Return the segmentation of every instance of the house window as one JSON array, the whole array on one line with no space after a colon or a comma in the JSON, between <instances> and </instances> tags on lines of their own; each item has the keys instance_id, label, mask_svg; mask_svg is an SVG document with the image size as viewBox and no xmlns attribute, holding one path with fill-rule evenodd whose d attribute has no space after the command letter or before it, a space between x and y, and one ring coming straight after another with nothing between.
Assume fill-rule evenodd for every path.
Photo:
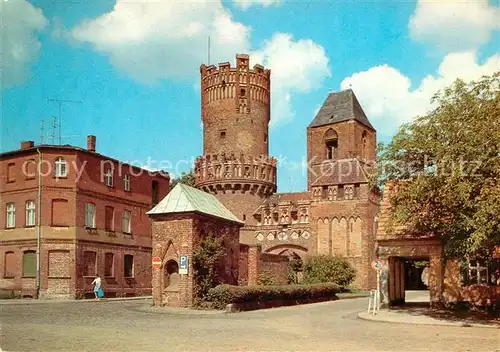
<instances>
[{"instance_id":1,"label":"house window","mask_svg":"<svg viewBox=\"0 0 500 352\"><path fill-rule=\"evenodd\" d=\"M474 285L487 285L500 286L500 260L496 259L489 260L481 259L472 259L468 260L463 260L461 263L461 278L463 286Z\"/></svg>"},{"instance_id":2,"label":"house window","mask_svg":"<svg viewBox=\"0 0 500 352\"><path fill-rule=\"evenodd\" d=\"M131 190L130 185L131 184L130 175L125 175L124 178L124 187L125 191L129 191Z\"/></svg>"},{"instance_id":3,"label":"house window","mask_svg":"<svg viewBox=\"0 0 500 352\"><path fill-rule=\"evenodd\" d=\"M338 149L338 136L336 132L332 129L329 129L325 134L324 141L325 139L326 154L326 158L332 160L337 158L338 157L337 153Z\"/></svg>"},{"instance_id":4,"label":"house window","mask_svg":"<svg viewBox=\"0 0 500 352\"><path fill-rule=\"evenodd\" d=\"M14 228L15 226L15 204L13 203L7 203L6 208L7 208L6 212L6 227L9 228Z\"/></svg>"},{"instance_id":5,"label":"house window","mask_svg":"<svg viewBox=\"0 0 500 352\"><path fill-rule=\"evenodd\" d=\"M14 170L15 164L16 163L9 163L8 165L7 163L7 168L6 172L7 176L7 183L14 182L15 182L15 178L14 174L15 168Z\"/></svg>"},{"instance_id":6,"label":"house window","mask_svg":"<svg viewBox=\"0 0 500 352\"><path fill-rule=\"evenodd\" d=\"M125 233L131 233L131 211L127 210L124 210L122 214L122 232Z\"/></svg>"},{"instance_id":7,"label":"house window","mask_svg":"<svg viewBox=\"0 0 500 352\"><path fill-rule=\"evenodd\" d=\"M110 206L106 206L105 209L105 230L110 231L114 231L114 208Z\"/></svg>"},{"instance_id":8,"label":"house window","mask_svg":"<svg viewBox=\"0 0 500 352\"><path fill-rule=\"evenodd\" d=\"M104 276L107 277L114 277L114 254L112 253L105 253L105 263Z\"/></svg>"},{"instance_id":9,"label":"house window","mask_svg":"<svg viewBox=\"0 0 500 352\"><path fill-rule=\"evenodd\" d=\"M158 203L158 187L159 189L158 181L152 181L152 204L155 205Z\"/></svg>"},{"instance_id":10,"label":"house window","mask_svg":"<svg viewBox=\"0 0 500 352\"><path fill-rule=\"evenodd\" d=\"M61 157L60 157L56 159L55 164L55 176L58 177L66 177L67 175L67 161Z\"/></svg>"},{"instance_id":11,"label":"house window","mask_svg":"<svg viewBox=\"0 0 500 352\"><path fill-rule=\"evenodd\" d=\"M126 278L130 278L134 277L134 260L133 255L124 255L124 277Z\"/></svg>"},{"instance_id":12,"label":"house window","mask_svg":"<svg viewBox=\"0 0 500 352\"><path fill-rule=\"evenodd\" d=\"M220 133L220 137L221 139L225 139L226 135L226 130L221 130Z\"/></svg>"},{"instance_id":13,"label":"house window","mask_svg":"<svg viewBox=\"0 0 500 352\"><path fill-rule=\"evenodd\" d=\"M85 206L85 226L89 228L94 228L96 227L95 220L95 204L91 203L86 203Z\"/></svg>"},{"instance_id":14,"label":"house window","mask_svg":"<svg viewBox=\"0 0 500 352\"><path fill-rule=\"evenodd\" d=\"M23 277L36 277L36 252L34 251L25 251L23 254Z\"/></svg>"},{"instance_id":15,"label":"house window","mask_svg":"<svg viewBox=\"0 0 500 352\"><path fill-rule=\"evenodd\" d=\"M66 227L70 225L70 220L67 215L68 207L68 200L64 199L52 199L52 217L51 222L52 226L57 227Z\"/></svg>"},{"instance_id":16,"label":"house window","mask_svg":"<svg viewBox=\"0 0 500 352\"><path fill-rule=\"evenodd\" d=\"M84 251L83 259L83 276L96 276L97 272L96 271L96 265L97 253L93 251Z\"/></svg>"},{"instance_id":17,"label":"house window","mask_svg":"<svg viewBox=\"0 0 500 352\"><path fill-rule=\"evenodd\" d=\"M105 181L106 186L111 187L113 187L113 169L109 168L104 175Z\"/></svg>"},{"instance_id":18,"label":"house window","mask_svg":"<svg viewBox=\"0 0 500 352\"><path fill-rule=\"evenodd\" d=\"M36 217L35 214L35 202L32 200L30 200L26 202L26 213L25 226L35 226Z\"/></svg>"}]
</instances>

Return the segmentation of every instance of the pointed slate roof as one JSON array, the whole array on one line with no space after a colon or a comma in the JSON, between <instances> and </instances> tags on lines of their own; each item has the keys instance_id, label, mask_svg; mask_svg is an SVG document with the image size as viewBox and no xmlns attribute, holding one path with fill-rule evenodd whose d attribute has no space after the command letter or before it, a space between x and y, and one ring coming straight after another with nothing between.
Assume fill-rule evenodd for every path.
<instances>
[{"instance_id":1,"label":"pointed slate roof","mask_svg":"<svg viewBox=\"0 0 500 352\"><path fill-rule=\"evenodd\" d=\"M346 90L329 94L316 116L308 127L316 127L339 122L351 120L355 120L372 129L375 130L369 121L359 103L354 93L350 88Z\"/></svg>"},{"instance_id":2,"label":"pointed slate roof","mask_svg":"<svg viewBox=\"0 0 500 352\"><path fill-rule=\"evenodd\" d=\"M195 212L200 213L243 224L239 219L220 202L217 198L210 194L192 187L179 183L169 192L169 194L161 200L155 207L146 213L147 215L160 214Z\"/></svg>"}]
</instances>

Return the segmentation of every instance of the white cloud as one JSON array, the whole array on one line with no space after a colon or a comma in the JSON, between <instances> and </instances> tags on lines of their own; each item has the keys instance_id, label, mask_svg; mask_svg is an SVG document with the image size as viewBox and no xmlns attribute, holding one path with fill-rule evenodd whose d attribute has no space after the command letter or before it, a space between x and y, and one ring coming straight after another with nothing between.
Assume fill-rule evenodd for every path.
<instances>
[{"instance_id":1,"label":"white cloud","mask_svg":"<svg viewBox=\"0 0 500 352\"><path fill-rule=\"evenodd\" d=\"M125 0L117 0L113 10L94 19L86 19L71 30L72 37L77 41L91 44L95 50L109 56L113 65L138 81L148 83L167 78L181 79L189 76L195 77L199 69L199 65L207 60L208 35L211 37L211 62L227 61L227 57L233 57L235 52L243 52L248 50L251 28L233 20L230 12L223 7L221 1L167 1L139 0L132 2Z\"/></svg>"},{"instance_id":2,"label":"white cloud","mask_svg":"<svg viewBox=\"0 0 500 352\"><path fill-rule=\"evenodd\" d=\"M493 55L482 63L478 63L476 53L472 52L454 53L448 54L441 63L435 75L427 75L420 83L416 89L411 89L412 84L411 80L393 67L386 65L373 67L366 71L356 73L341 82L341 89L352 88L359 100L366 114L374 126L382 136L390 136L394 134L401 123L410 121L414 116L426 114L431 108L430 99L437 91L451 84L458 78L468 81L473 80L500 70L500 54Z\"/></svg>"},{"instance_id":3,"label":"white cloud","mask_svg":"<svg viewBox=\"0 0 500 352\"><path fill-rule=\"evenodd\" d=\"M267 7L275 5L278 5L283 1L279 0L233 0L233 1L237 7L241 8L242 10L246 10L250 7L254 5L260 5L264 7Z\"/></svg>"},{"instance_id":4,"label":"white cloud","mask_svg":"<svg viewBox=\"0 0 500 352\"><path fill-rule=\"evenodd\" d=\"M90 43L96 51L109 55L112 64L139 82L147 83L169 78L180 79L187 78L198 79L200 63L207 63L207 37L211 36L211 64L233 60L236 53L250 52L252 64L259 63L272 70L272 123L293 119L294 113L290 103L294 93L306 93L322 84L324 78L330 76L327 57L323 48L311 40L294 40L289 34L277 33L269 40L263 42L262 48L251 52L249 48L251 28L234 21L229 11L223 7L221 1L185 2L156 2L149 0L130 2L123 0L118 0L112 11L94 19L84 21L71 30L72 37L79 42ZM199 91L199 82L193 88ZM272 1L260 1L267 4Z\"/></svg>"},{"instance_id":5,"label":"white cloud","mask_svg":"<svg viewBox=\"0 0 500 352\"><path fill-rule=\"evenodd\" d=\"M1 31L2 42L1 47L2 58L1 73L2 88L7 88L23 82L29 75L29 65L38 57L41 45L36 36L37 32L43 30L46 26L48 22L41 10L24 0L8 1L1 0L0 5Z\"/></svg>"},{"instance_id":6,"label":"white cloud","mask_svg":"<svg viewBox=\"0 0 500 352\"><path fill-rule=\"evenodd\" d=\"M251 53L251 66L254 63L260 63L271 70L271 99L272 103L271 122L273 125L279 122L283 122L291 120L294 116L293 109L291 103L293 96L297 93L307 93L316 88L321 86L325 78L330 76L331 72L329 68L329 60L323 47L310 40L300 40L294 41L291 35L283 33L277 33L270 40L266 41L261 49Z\"/></svg>"},{"instance_id":7,"label":"white cloud","mask_svg":"<svg viewBox=\"0 0 500 352\"><path fill-rule=\"evenodd\" d=\"M434 45L439 49L447 52L456 51L472 50L480 47L480 45L488 42L493 31L500 29L500 8L490 5L488 0L460 1L452 0L437 1L433 0L420 0L409 22L409 27L410 35L414 40Z\"/></svg>"}]
</instances>

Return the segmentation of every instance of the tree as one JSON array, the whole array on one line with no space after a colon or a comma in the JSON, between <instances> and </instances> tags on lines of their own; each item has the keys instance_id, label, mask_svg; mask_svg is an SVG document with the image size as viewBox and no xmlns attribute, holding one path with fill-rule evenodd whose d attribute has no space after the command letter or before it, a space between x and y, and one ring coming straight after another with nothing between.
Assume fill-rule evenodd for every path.
<instances>
[{"instance_id":1,"label":"tree","mask_svg":"<svg viewBox=\"0 0 500 352\"><path fill-rule=\"evenodd\" d=\"M351 284L355 277L356 273L355 269L352 266L345 258L338 256L317 255L315 256L309 256L303 265L304 283L308 284L319 283L325 283L330 282L345 287Z\"/></svg>"},{"instance_id":2,"label":"tree","mask_svg":"<svg viewBox=\"0 0 500 352\"><path fill-rule=\"evenodd\" d=\"M477 255L489 256L500 241L500 72L467 84L460 80L435 95L432 101L437 107L426 116L417 117L411 122L403 125L389 144L382 149L379 158L379 181L395 180L397 190L391 197L391 212L389 218L389 231L394 230L396 224L401 225L412 235L435 234L442 242L445 254L452 256Z\"/></svg>"},{"instance_id":3,"label":"tree","mask_svg":"<svg viewBox=\"0 0 500 352\"><path fill-rule=\"evenodd\" d=\"M187 173L185 173L183 172L179 178L173 179L172 178L170 188L172 189L177 183L181 183L186 185L194 187L195 185L195 179L194 175L192 171L191 171Z\"/></svg>"}]
</instances>

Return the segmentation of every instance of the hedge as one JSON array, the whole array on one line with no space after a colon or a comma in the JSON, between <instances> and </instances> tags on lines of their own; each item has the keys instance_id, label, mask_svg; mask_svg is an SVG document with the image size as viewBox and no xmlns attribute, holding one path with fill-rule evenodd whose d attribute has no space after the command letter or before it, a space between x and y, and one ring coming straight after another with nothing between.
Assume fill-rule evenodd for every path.
<instances>
[{"instance_id":1,"label":"hedge","mask_svg":"<svg viewBox=\"0 0 500 352\"><path fill-rule=\"evenodd\" d=\"M207 296L207 300L211 303L213 308L220 309L224 309L227 304L237 303L255 302L277 300L304 300L329 297L333 297L342 291L341 287L332 283L323 283L321 284L297 285L298 284L288 285L266 286L245 286L219 285L214 288L210 289Z\"/></svg>"}]
</instances>

